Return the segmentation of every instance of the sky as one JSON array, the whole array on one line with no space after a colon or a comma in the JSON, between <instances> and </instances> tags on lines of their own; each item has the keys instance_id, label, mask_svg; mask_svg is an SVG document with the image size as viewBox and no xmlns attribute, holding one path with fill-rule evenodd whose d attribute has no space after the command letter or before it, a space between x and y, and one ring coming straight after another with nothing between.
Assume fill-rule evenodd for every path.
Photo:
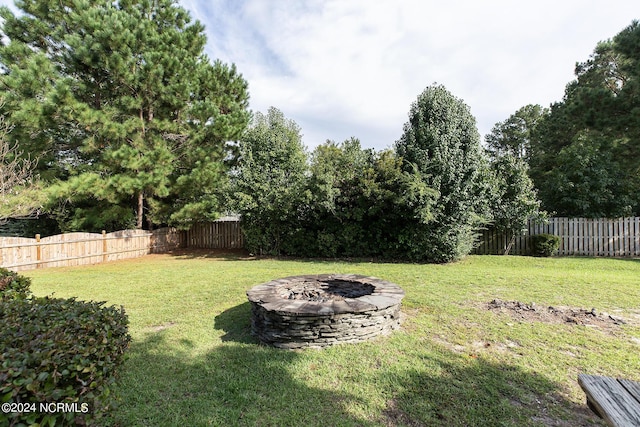
<instances>
[{"instance_id":1,"label":"sky","mask_svg":"<svg viewBox=\"0 0 640 427\"><path fill-rule=\"evenodd\" d=\"M526 2L509 0L449 0L445 2L429 0L177 0L180 4L205 26L208 41L205 50L210 58L233 64L249 83L250 110L264 113L273 105L301 127L304 144L310 149L330 139L339 142L354 136L367 148L388 149L401 136L411 105L425 88L435 83L444 85L453 95L466 103L476 119L479 132L484 137L496 123L503 121L526 104L539 104L545 107L562 99L566 84L573 80L576 63L587 60L599 41L610 39L640 17L640 0L539 0ZM0 0L0 4L11 4L12 0Z\"/></svg>"},{"instance_id":2,"label":"sky","mask_svg":"<svg viewBox=\"0 0 640 427\"><path fill-rule=\"evenodd\" d=\"M484 137L496 123L503 121L526 104L549 105L562 99L565 87L574 77L575 63L587 60L599 41L610 39L640 17L640 1L636 0L539 0L526 2L509 0L451 0L445 1L417 0L180 0L180 4L205 25L208 41L206 49L209 56L235 65L249 83L250 109L264 113L273 105L301 127L305 146L312 148L328 139L340 142L352 136L358 137L365 148L388 149L401 136L411 105L425 88L435 83L444 85L453 95L466 103L476 119L479 132Z\"/></svg>"}]
</instances>

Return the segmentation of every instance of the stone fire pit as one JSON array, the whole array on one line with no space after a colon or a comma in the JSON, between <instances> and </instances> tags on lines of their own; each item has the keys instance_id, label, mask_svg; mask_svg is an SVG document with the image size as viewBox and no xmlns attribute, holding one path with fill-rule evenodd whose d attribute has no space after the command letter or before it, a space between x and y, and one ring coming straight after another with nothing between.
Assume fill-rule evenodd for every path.
<instances>
[{"instance_id":1,"label":"stone fire pit","mask_svg":"<svg viewBox=\"0 0 640 427\"><path fill-rule=\"evenodd\" d=\"M364 341L379 335L389 333L399 327L400 319L400 307L404 292L398 285L377 278L359 275L324 274L287 277L258 285L247 292L248 298L252 305L252 332L264 343L282 348L292 349L310 347L318 348L340 343L352 343Z\"/></svg>"}]
</instances>

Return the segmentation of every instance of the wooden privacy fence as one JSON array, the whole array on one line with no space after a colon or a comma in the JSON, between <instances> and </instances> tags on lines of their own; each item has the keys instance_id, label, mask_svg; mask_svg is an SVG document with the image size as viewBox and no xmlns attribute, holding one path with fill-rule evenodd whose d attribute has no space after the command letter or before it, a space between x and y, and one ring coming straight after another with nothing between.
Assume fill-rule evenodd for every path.
<instances>
[{"instance_id":1,"label":"wooden privacy fence","mask_svg":"<svg viewBox=\"0 0 640 427\"><path fill-rule=\"evenodd\" d=\"M510 254L527 255L531 253L531 245L530 236L543 233L556 235L560 237L560 245L557 255L607 256L620 257L635 257L640 256L640 217L633 217L613 219L601 219L567 218L558 217L549 219L548 223L544 224L529 221L525 234L515 238ZM503 254L509 242L509 237L490 229L482 231L479 239L480 245L475 249L474 254Z\"/></svg>"},{"instance_id":2,"label":"wooden privacy fence","mask_svg":"<svg viewBox=\"0 0 640 427\"><path fill-rule=\"evenodd\" d=\"M244 247L244 239L238 219L232 219L194 225L189 231L178 230L174 228L163 228L151 231L137 230L126 230L109 233L69 233L42 238L37 234L35 239L15 237L0 237L0 267L18 271L40 268L85 265L138 257L153 253L163 253L179 248L232 249L240 249Z\"/></svg>"},{"instance_id":3,"label":"wooden privacy fence","mask_svg":"<svg viewBox=\"0 0 640 427\"><path fill-rule=\"evenodd\" d=\"M15 237L0 237L0 266L16 271L47 267L72 266L105 262L138 257L151 253L163 253L179 248L230 249L242 249L245 243L239 219L195 224L189 231L181 231L174 228L164 228L152 231L136 230L126 230L109 233L70 233L49 237L32 239ZM606 219L552 218L545 224L529 221L525 234L515 237L510 253L516 255L527 255L531 253L530 236L545 233L560 236L559 255L634 257L640 256L640 216L632 218ZM475 249L474 254L503 254L509 243L508 237L489 229L482 231L479 239L480 245Z\"/></svg>"},{"instance_id":4,"label":"wooden privacy fence","mask_svg":"<svg viewBox=\"0 0 640 427\"><path fill-rule=\"evenodd\" d=\"M125 230L102 234L90 233L68 233L42 238L37 234L35 239L14 237L0 237L0 267L18 271L47 267L55 267L93 264L143 256L149 253L165 252L180 247L184 247L184 233L173 228L162 228L151 232L142 230Z\"/></svg>"},{"instance_id":5,"label":"wooden privacy fence","mask_svg":"<svg viewBox=\"0 0 640 427\"><path fill-rule=\"evenodd\" d=\"M241 229L239 220L221 220L209 223L200 223L194 224L186 234L186 247L191 248L218 249L239 249L244 248L244 236Z\"/></svg>"},{"instance_id":6,"label":"wooden privacy fence","mask_svg":"<svg viewBox=\"0 0 640 427\"><path fill-rule=\"evenodd\" d=\"M166 227L151 231L151 235L149 251L151 253L165 253L180 248L186 247L186 232L172 227Z\"/></svg>"}]
</instances>

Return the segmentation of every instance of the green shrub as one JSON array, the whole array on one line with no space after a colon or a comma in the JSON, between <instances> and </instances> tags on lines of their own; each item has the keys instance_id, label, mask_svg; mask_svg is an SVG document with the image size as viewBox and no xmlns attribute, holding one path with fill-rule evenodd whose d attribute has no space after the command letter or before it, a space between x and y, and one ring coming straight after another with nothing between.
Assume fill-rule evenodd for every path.
<instances>
[{"instance_id":1,"label":"green shrub","mask_svg":"<svg viewBox=\"0 0 640 427\"><path fill-rule=\"evenodd\" d=\"M532 246L533 255L547 257L551 256L556 253L559 247L560 243L560 239L558 236L549 234L539 234L531 236Z\"/></svg>"},{"instance_id":2,"label":"green shrub","mask_svg":"<svg viewBox=\"0 0 640 427\"><path fill-rule=\"evenodd\" d=\"M128 330L128 319L122 307L104 307L104 302L84 302L73 299L40 298L0 301L0 403L30 404L29 412L8 414L11 425L32 424L49 425L93 425L112 404L116 370L123 362L125 351L130 341ZM68 404L66 411L41 411L41 404L61 405Z\"/></svg>"},{"instance_id":3,"label":"green shrub","mask_svg":"<svg viewBox=\"0 0 640 427\"><path fill-rule=\"evenodd\" d=\"M481 143L475 120L468 105L461 99L456 97L442 85L435 84L426 88L410 106L409 121L405 123L403 134L395 144L396 155L403 159L403 170L408 173L419 172L419 183L435 195L429 221L422 226L412 228L416 238L409 241L411 252L429 262L444 263L460 259L470 253L476 242L476 230L491 221L490 204L492 200L492 191L495 181L489 170L489 163Z\"/></svg>"},{"instance_id":4,"label":"green shrub","mask_svg":"<svg viewBox=\"0 0 640 427\"><path fill-rule=\"evenodd\" d=\"M16 299L25 299L31 296L30 286L31 282L30 278L22 276L15 272L10 271L0 267L0 301L6 301Z\"/></svg>"}]
</instances>

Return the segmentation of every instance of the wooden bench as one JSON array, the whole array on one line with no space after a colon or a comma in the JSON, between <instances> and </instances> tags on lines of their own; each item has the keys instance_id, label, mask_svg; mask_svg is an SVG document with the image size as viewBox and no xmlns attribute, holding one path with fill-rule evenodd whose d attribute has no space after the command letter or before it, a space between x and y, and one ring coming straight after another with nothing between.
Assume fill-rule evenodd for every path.
<instances>
[{"instance_id":1,"label":"wooden bench","mask_svg":"<svg viewBox=\"0 0 640 427\"><path fill-rule=\"evenodd\" d=\"M578 382L586 394L588 406L611 426L620 427L640 427L640 383L634 381L601 376L596 376L581 374L578 377Z\"/></svg>"}]
</instances>

